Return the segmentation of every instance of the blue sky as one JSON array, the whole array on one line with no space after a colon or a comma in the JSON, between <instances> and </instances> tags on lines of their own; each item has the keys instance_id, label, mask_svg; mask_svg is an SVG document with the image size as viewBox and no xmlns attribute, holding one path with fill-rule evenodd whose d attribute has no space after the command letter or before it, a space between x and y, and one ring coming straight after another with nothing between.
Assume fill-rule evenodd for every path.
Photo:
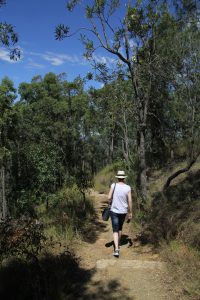
<instances>
[{"instance_id":1,"label":"blue sky","mask_svg":"<svg viewBox=\"0 0 200 300\"><path fill-rule=\"evenodd\" d=\"M57 74L65 72L67 75L67 80L71 81L78 75L84 76L87 72L92 70L90 65L82 56L84 49L79 39L79 35L60 41L56 41L54 37L54 33L56 25L63 23L70 26L72 31L81 26L87 25L84 13L81 9L76 9L74 13L69 13L66 8L66 0L33 0L7 0L6 5L0 8L0 21L10 23L15 26L15 29L19 36L19 46L22 50L22 57L19 61L15 62L9 60L9 56L5 49L0 48L0 80L6 75L14 82L16 89L21 82L30 82L35 75L43 75L49 72L53 72ZM113 64L113 57L107 53L100 50L96 55L99 61L103 61L109 64ZM94 85L99 88L101 84L91 81L87 85Z\"/></svg>"}]
</instances>

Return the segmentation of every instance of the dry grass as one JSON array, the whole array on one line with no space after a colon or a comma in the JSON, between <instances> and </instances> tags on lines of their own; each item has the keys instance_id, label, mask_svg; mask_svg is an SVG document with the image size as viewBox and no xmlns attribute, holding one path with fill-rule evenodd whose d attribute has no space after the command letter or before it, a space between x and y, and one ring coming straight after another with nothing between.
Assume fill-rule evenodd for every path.
<instances>
[{"instance_id":1,"label":"dry grass","mask_svg":"<svg viewBox=\"0 0 200 300\"><path fill-rule=\"evenodd\" d=\"M121 162L116 162L115 164L109 165L104 168L97 174L95 178L94 185L95 190L99 192L99 193L103 193L107 194L109 190L110 184L116 180L115 176L117 172L117 170L122 169L124 169L123 163Z\"/></svg>"},{"instance_id":2,"label":"dry grass","mask_svg":"<svg viewBox=\"0 0 200 300\"><path fill-rule=\"evenodd\" d=\"M177 299L187 299L200 300L200 214L200 157L189 171L180 175L172 181L170 186L165 193L161 192L164 184L169 176L176 171L186 166L186 162L182 162L157 171L153 172L149 184L151 208L147 216L147 225L145 233L149 240L156 244L160 244L164 239L168 244L163 243L161 255L166 262L170 270L170 274L173 278L181 295Z\"/></svg>"},{"instance_id":3,"label":"dry grass","mask_svg":"<svg viewBox=\"0 0 200 300\"><path fill-rule=\"evenodd\" d=\"M168 177L175 172L180 169L185 167L187 164L187 162L179 162L178 164L174 165L170 165L165 168L158 170L154 171L150 177L149 180L149 190L151 195L153 195L153 194L161 191ZM188 174L198 171L200 168L200 157L199 157L195 164L192 167L188 172L180 174L180 175L171 182L171 186L175 186L176 185L187 178Z\"/></svg>"},{"instance_id":4,"label":"dry grass","mask_svg":"<svg viewBox=\"0 0 200 300\"><path fill-rule=\"evenodd\" d=\"M165 246L161 253L162 257L166 261L169 268L170 272L173 277L174 281L179 289L181 288L181 293L182 295L180 299L186 298L196 300L200 299L200 252L184 244L179 241L172 241L169 246Z\"/></svg>"}]
</instances>

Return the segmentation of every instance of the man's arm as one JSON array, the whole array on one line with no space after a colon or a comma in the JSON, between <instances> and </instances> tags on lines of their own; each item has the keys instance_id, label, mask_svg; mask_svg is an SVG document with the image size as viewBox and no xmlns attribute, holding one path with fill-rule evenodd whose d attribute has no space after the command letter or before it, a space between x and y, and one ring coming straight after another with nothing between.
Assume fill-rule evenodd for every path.
<instances>
[{"instance_id":1,"label":"man's arm","mask_svg":"<svg viewBox=\"0 0 200 300\"><path fill-rule=\"evenodd\" d=\"M129 191L128 194L128 219L131 219L132 217L132 198L131 191Z\"/></svg>"},{"instance_id":2,"label":"man's arm","mask_svg":"<svg viewBox=\"0 0 200 300\"><path fill-rule=\"evenodd\" d=\"M111 186L108 194L108 202L110 205L110 203L112 199L113 189Z\"/></svg>"}]
</instances>

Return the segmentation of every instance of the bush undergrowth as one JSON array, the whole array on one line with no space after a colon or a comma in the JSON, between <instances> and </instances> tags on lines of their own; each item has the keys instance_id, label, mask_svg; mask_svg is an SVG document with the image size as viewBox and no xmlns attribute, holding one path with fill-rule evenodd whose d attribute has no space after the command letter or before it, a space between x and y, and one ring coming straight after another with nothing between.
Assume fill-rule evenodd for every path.
<instances>
[{"instance_id":1,"label":"bush undergrowth","mask_svg":"<svg viewBox=\"0 0 200 300\"><path fill-rule=\"evenodd\" d=\"M162 257L166 261L171 274L179 289L181 288L182 300L185 295L188 298L195 300L200 299L200 252L197 250L187 245L179 240L173 241L168 245L164 247L161 253Z\"/></svg>"},{"instance_id":2,"label":"bush undergrowth","mask_svg":"<svg viewBox=\"0 0 200 300\"><path fill-rule=\"evenodd\" d=\"M162 188L168 176L186 164L183 162L162 170L157 170L151 174L150 183L149 187L150 191L151 199L149 208L142 217L145 224L141 236L144 241L149 242L157 246L162 246L162 256L166 262L176 283L182 294L180 299L200 299L200 201L200 169L200 163L199 159L189 172L182 174L173 181L167 191L162 192Z\"/></svg>"},{"instance_id":3,"label":"bush undergrowth","mask_svg":"<svg viewBox=\"0 0 200 300\"><path fill-rule=\"evenodd\" d=\"M71 188L65 187L55 194L50 195L48 201L48 208L46 208L44 204L38 207L39 218L44 222L45 226L45 232L48 237L66 245L70 244L73 238L82 236L83 231L84 232L85 228L89 226L89 220L93 217L94 213L94 209L92 200L88 195L84 200L82 193L78 189L76 185Z\"/></svg>"}]
</instances>

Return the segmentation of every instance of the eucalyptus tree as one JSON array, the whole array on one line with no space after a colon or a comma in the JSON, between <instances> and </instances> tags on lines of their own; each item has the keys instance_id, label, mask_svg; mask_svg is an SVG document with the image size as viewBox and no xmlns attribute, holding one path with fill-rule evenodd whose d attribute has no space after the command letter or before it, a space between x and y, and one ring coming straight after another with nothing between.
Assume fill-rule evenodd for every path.
<instances>
[{"instance_id":1,"label":"eucalyptus tree","mask_svg":"<svg viewBox=\"0 0 200 300\"><path fill-rule=\"evenodd\" d=\"M172 92L172 96L174 99L174 107L178 105L179 107L176 113L176 121L179 126L176 137L178 143L184 144L186 149L185 153L187 164L184 168L178 170L169 177L164 186L164 190L168 187L173 179L179 175L189 170L196 161L200 153L200 141L199 137L200 131L200 99L199 95L200 89L200 70L199 66L200 56L200 39L199 18L197 14L192 14L190 10L189 16L184 23L181 24L181 32L176 33L176 43L174 47L174 52L180 63L176 73L176 77L172 84L173 88Z\"/></svg>"},{"instance_id":2,"label":"eucalyptus tree","mask_svg":"<svg viewBox=\"0 0 200 300\"><path fill-rule=\"evenodd\" d=\"M13 167L16 175L16 193L24 202L34 190L35 195L42 197L42 194L54 192L64 184L69 185L73 182L77 183L83 195L86 187L90 184L90 180L93 173L91 163L93 154L88 142L91 138L90 130L92 126L90 117L89 98L84 91L84 81L79 77L75 78L72 82L67 81L64 74L56 75L52 73L48 73L43 78L40 76L35 76L30 83L21 83L19 87L20 101L13 106L17 112L19 120L17 128L16 150L14 154L15 158Z\"/></svg>"},{"instance_id":3,"label":"eucalyptus tree","mask_svg":"<svg viewBox=\"0 0 200 300\"><path fill-rule=\"evenodd\" d=\"M8 215L8 206L7 195L9 191L8 184L8 179L11 163L11 153L13 144L12 143L12 129L14 125L14 117L12 109L12 105L16 97L16 91L13 85L12 81L7 78L3 78L0 85L0 113L1 111L0 120L0 218L6 218Z\"/></svg>"},{"instance_id":4,"label":"eucalyptus tree","mask_svg":"<svg viewBox=\"0 0 200 300\"><path fill-rule=\"evenodd\" d=\"M129 81L119 78L105 85L101 89L88 91L94 108L95 120L94 124L103 148L103 152L105 157L104 163L112 163L117 160L125 160L128 169L130 170L133 165L132 157L132 153L136 151L136 144L137 136L135 131L134 113L134 109L132 101L132 92L131 85Z\"/></svg>"},{"instance_id":5,"label":"eucalyptus tree","mask_svg":"<svg viewBox=\"0 0 200 300\"><path fill-rule=\"evenodd\" d=\"M20 57L20 48L16 46L18 42L18 34L16 33L14 28L13 25L6 22L2 22L1 20L0 25L0 46L4 47L5 49L9 51L10 55L10 59L15 60L19 59ZM6 0L0 0L0 8L4 5L6 4Z\"/></svg>"},{"instance_id":6,"label":"eucalyptus tree","mask_svg":"<svg viewBox=\"0 0 200 300\"><path fill-rule=\"evenodd\" d=\"M106 64L95 62L95 51L100 47L111 54L115 56L117 60L114 64L120 66L120 70L130 79L134 95L133 99L136 112L135 115L138 140L137 144L139 161L139 177L141 194L145 199L147 195L146 158L146 140L148 128L147 127L150 107L153 101L154 96L153 94L158 78L154 71L156 65L159 69L160 62L157 50L157 44L159 37L159 32L158 28L161 20L168 11L167 5L158 0L150 0L144 3L141 1L136 1L134 5L129 1L122 2L115 0L93 0L90 5L85 5L85 14L88 21L88 27L78 29L89 34L81 33L81 39L86 49L85 56L91 61L95 63L95 68L105 75L108 68ZM70 28L61 23L56 29L56 38L61 39L71 36ZM68 10L71 11L82 1L72 0L67 3ZM116 23L115 15L120 20Z\"/></svg>"}]
</instances>

